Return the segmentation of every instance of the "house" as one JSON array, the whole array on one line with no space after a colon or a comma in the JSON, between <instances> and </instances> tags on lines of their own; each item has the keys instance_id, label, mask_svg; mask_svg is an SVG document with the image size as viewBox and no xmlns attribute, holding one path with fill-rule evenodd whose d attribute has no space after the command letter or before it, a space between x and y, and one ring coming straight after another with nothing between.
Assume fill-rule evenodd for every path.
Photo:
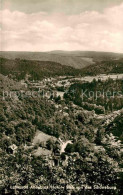
<instances>
[{"instance_id":1,"label":"house","mask_svg":"<svg viewBox=\"0 0 123 195\"><path fill-rule=\"evenodd\" d=\"M17 146L15 144L11 144L13 145L10 145L8 149L9 153L14 154L17 152Z\"/></svg>"}]
</instances>

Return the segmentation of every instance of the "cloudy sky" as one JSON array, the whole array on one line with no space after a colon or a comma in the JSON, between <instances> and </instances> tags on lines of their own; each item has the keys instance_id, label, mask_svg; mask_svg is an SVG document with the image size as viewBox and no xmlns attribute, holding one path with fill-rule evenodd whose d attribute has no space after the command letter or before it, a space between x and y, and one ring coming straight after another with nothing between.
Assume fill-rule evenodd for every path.
<instances>
[{"instance_id":1,"label":"cloudy sky","mask_svg":"<svg viewBox=\"0 0 123 195\"><path fill-rule=\"evenodd\" d=\"M1 0L0 15L0 31L1 35L0 46L1 46L0 50L7 51L40 51L63 50L78 50L101 51L106 51L119 52L123 53L123 0Z\"/></svg>"}]
</instances>

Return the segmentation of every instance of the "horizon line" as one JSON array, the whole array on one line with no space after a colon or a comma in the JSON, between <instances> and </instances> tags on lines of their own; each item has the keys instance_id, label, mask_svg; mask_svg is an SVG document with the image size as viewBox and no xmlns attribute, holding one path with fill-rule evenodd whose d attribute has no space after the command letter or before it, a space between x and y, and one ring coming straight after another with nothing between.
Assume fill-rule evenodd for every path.
<instances>
[{"instance_id":1,"label":"horizon line","mask_svg":"<svg viewBox=\"0 0 123 195\"><path fill-rule=\"evenodd\" d=\"M57 50L43 51L21 51L23 50L18 51L14 50L16 51L7 50L3 51L4 50L0 50L0 52L23 52L28 53L26 52L33 53L43 53L56 52L96 52L100 53L98 52L102 53L100 52L105 53L110 53L119 54L123 54L123 52L119 52L107 51L102 51L98 50L100 51L94 50Z\"/></svg>"}]
</instances>

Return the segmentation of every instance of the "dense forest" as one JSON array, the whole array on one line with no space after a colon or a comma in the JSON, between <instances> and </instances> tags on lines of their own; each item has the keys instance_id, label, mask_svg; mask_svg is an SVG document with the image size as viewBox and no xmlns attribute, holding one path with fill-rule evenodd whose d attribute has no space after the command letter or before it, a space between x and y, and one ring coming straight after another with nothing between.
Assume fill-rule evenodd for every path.
<instances>
[{"instance_id":1,"label":"dense forest","mask_svg":"<svg viewBox=\"0 0 123 195\"><path fill-rule=\"evenodd\" d=\"M91 192L86 189L86 194L107 194L107 195L120 193L122 175L120 172L122 155L120 150L122 137L122 128L123 122L122 117L123 115L122 108L117 116L113 116L112 120L107 125L107 119L104 117L100 119L94 117L94 112L80 106L75 107L72 102L74 100L77 105L78 103L77 96L71 96L71 90L75 87L77 91L76 94L79 95L79 90L83 87L93 90L102 89L102 85L108 88L111 86L118 86L118 89L121 89L122 83L120 80L114 82L108 79L107 83L94 81L91 83L77 84L70 86L70 90L66 95L65 100L48 99L41 97L40 98L28 97L23 98L19 97L6 97L6 99L1 98L0 107L0 131L1 140L0 145L1 163L1 194L4 194L6 188L8 193L16 193L13 187L15 186L22 186L22 189L16 189L17 192L24 194L31 193L29 194L37 193L48 194L52 192L52 194L68 194L68 185L70 184L74 185L74 187L86 185L91 186ZM28 90L28 88L24 88L20 83L2 75L0 75L1 88L0 91L1 96L3 90ZM40 142L35 145L32 144L37 131L43 132L52 137L45 143ZM64 152L60 153L60 143L59 138L63 140L70 140L73 142L68 144ZM41 155L36 156L34 152L41 148L46 151L52 152L50 156ZM37 189L33 190L30 187L35 185L36 186L49 186L47 190L42 189L42 191ZM83 190L72 189L71 194L78 194L83 193ZM16 151L14 154L11 149L13 145L16 146ZM101 186L107 186L107 190L103 189L100 191ZM112 109L121 109L117 107ZM116 188L116 190L110 188L112 187ZM27 191L25 186L28 186ZM51 187L56 186L56 189ZM52 167L52 163L55 163Z\"/></svg>"},{"instance_id":2,"label":"dense forest","mask_svg":"<svg viewBox=\"0 0 123 195\"><path fill-rule=\"evenodd\" d=\"M100 79L96 81L96 79L95 79L91 82L83 82L85 83L78 82L71 85L67 93L64 94L64 96L67 102L72 101L76 104L83 107L84 109L91 110L96 110L94 111L98 114L103 114L109 112L110 112L121 109L123 108L123 97L122 99L123 91L123 80L117 80L119 79L114 80L109 78L105 81L100 80Z\"/></svg>"},{"instance_id":3,"label":"dense forest","mask_svg":"<svg viewBox=\"0 0 123 195\"><path fill-rule=\"evenodd\" d=\"M19 59L12 59L0 58L0 73L4 75L9 75L9 77L11 77L15 79L20 80L25 78L26 74L29 74L30 76L30 80L40 80L47 77L62 76L66 75L67 76L85 76L92 75L117 73L123 73L123 60L121 59L122 60L106 61L97 62L94 64L88 65L87 67L80 69L76 69L72 67L64 65L61 65L60 63L49 61L38 61Z\"/></svg>"},{"instance_id":4,"label":"dense forest","mask_svg":"<svg viewBox=\"0 0 123 195\"><path fill-rule=\"evenodd\" d=\"M83 74L88 75L92 75L105 74L114 73L118 74L119 73L123 73L123 59L119 59L121 60L109 60L98 62L92 65L90 65L87 67L83 68Z\"/></svg>"},{"instance_id":5,"label":"dense forest","mask_svg":"<svg viewBox=\"0 0 123 195\"><path fill-rule=\"evenodd\" d=\"M2 58L0 60L0 73L4 75L9 75L9 76L18 80L24 79L27 73L28 74L30 75L30 80L40 80L46 77L60 76L69 75L76 76L74 75L79 75L79 70L75 69L71 67L62 65L58 63L49 61L40 61L22 60L18 59L12 60L10 60Z\"/></svg>"}]
</instances>

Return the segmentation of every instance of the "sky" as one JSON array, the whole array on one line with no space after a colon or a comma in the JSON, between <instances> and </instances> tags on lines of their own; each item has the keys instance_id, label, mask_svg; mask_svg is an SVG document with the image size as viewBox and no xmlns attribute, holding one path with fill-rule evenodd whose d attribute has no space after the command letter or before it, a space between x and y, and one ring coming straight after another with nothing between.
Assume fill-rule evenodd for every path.
<instances>
[{"instance_id":1,"label":"sky","mask_svg":"<svg viewBox=\"0 0 123 195\"><path fill-rule=\"evenodd\" d=\"M0 0L0 34L1 32L0 41L0 51L42 51L63 50L72 51L76 50L89 51L97 51L118 52L123 53L123 0Z\"/></svg>"}]
</instances>

